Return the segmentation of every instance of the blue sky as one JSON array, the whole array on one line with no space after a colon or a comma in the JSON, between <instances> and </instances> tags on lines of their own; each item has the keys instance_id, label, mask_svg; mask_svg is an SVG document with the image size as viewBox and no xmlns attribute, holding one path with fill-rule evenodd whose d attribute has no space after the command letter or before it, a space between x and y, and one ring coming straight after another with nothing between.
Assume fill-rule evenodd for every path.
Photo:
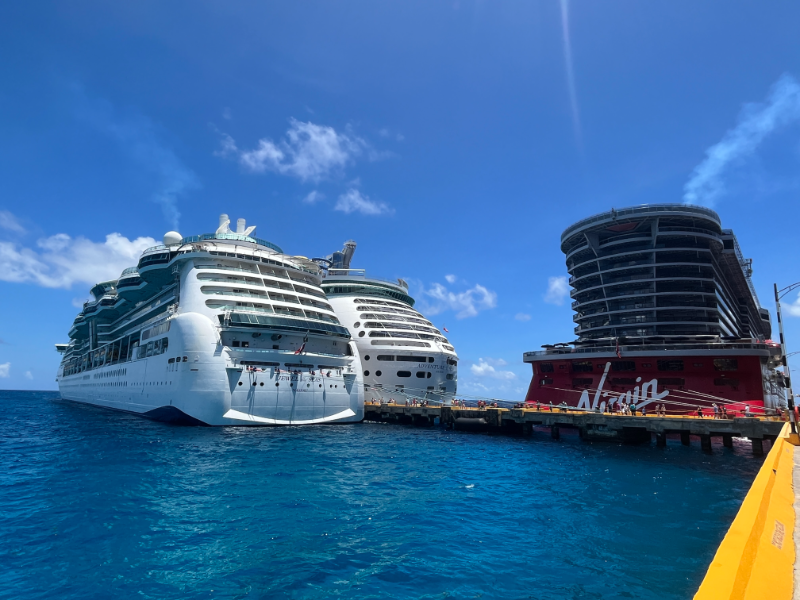
<instances>
[{"instance_id":1,"label":"blue sky","mask_svg":"<svg viewBox=\"0 0 800 600\"><path fill-rule=\"evenodd\" d=\"M0 8L0 254L0 389L53 389L58 358L52 344L67 341L67 331L91 284L135 263L139 250L175 227L184 235L213 231L221 211L259 226L257 233L296 255L327 255L350 237L358 242L355 265L377 276L408 278L420 306L437 325L446 326L460 356L459 389L468 394L521 399L530 375L520 356L544 343L573 340L571 310L563 295L564 258L559 249L559 233L575 220L613 207L690 200L714 207L754 262L754 280L763 304L773 309L770 286L800 281L796 250L800 185L800 7L797 3L573 1L218 2L4 3ZM800 350L800 304L786 318L788 345Z\"/></svg>"}]
</instances>

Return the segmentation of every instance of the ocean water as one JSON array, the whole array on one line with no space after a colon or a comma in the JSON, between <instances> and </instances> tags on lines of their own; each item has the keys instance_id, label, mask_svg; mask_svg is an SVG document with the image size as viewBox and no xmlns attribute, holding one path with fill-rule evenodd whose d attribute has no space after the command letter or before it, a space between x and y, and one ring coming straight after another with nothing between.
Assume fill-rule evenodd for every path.
<instances>
[{"instance_id":1,"label":"ocean water","mask_svg":"<svg viewBox=\"0 0 800 600\"><path fill-rule=\"evenodd\" d=\"M717 445L710 456L671 439L667 448L582 442L570 435L553 442L545 432L519 438L377 424L258 429L177 427L62 401L53 393L0 392L0 598L135 598L139 599L204 598L594 598L691 599L761 463L744 443L729 451Z\"/></svg>"}]
</instances>

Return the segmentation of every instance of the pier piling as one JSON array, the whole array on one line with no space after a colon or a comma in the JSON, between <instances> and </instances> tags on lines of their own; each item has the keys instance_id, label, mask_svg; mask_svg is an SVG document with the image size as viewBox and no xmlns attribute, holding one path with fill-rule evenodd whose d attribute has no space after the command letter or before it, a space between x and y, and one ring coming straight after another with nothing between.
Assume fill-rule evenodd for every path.
<instances>
[{"instance_id":1,"label":"pier piling","mask_svg":"<svg viewBox=\"0 0 800 600\"><path fill-rule=\"evenodd\" d=\"M657 447L666 447L667 443L666 433L656 433L656 441Z\"/></svg>"},{"instance_id":2,"label":"pier piling","mask_svg":"<svg viewBox=\"0 0 800 600\"><path fill-rule=\"evenodd\" d=\"M705 434L700 436L701 442L701 448L703 452L710 453L712 452L711 435Z\"/></svg>"},{"instance_id":3,"label":"pier piling","mask_svg":"<svg viewBox=\"0 0 800 600\"><path fill-rule=\"evenodd\" d=\"M681 444L685 446L689 446L690 444L690 435L689 431L681 431L680 434Z\"/></svg>"},{"instance_id":4,"label":"pier piling","mask_svg":"<svg viewBox=\"0 0 800 600\"><path fill-rule=\"evenodd\" d=\"M764 454L763 447L763 438L752 438L752 451L754 456L761 456Z\"/></svg>"},{"instance_id":5,"label":"pier piling","mask_svg":"<svg viewBox=\"0 0 800 600\"><path fill-rule=\"evenodd\" d=\"M732 441L733 436L730 434L723 434L723 446L727 448L732 448L733 446L733 439Z\"/></svg>"}]
</instances>

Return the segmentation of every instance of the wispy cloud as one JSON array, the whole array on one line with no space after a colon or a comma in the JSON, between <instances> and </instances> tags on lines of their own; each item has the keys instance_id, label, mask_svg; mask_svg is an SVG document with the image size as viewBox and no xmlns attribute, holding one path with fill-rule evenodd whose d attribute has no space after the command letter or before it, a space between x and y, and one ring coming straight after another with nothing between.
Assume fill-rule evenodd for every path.
<instances>
[{"instance_id":1,"label":"wispy cloud","mask_svg":"<svg viewBox=\"0 0 800 600\"><path fill-rule=\"evenodd\" d=\"M10 375L10 369L11 363L9 362L5 362L7 363L0 364L0 378L8 378Z\"/></svg>"},{"instance_id":2,"label":"wispy cloud","mask_svg":"<svg viewBox=\"0 0 800 600\"><path fill-rule=\"evenodd\" d=\"M544 296L544 302L557 305L562 305L569 293L569 288L566 276L559 276L557 277L549 277L547 290Z\"/></svg>"},{"instance_id":3,"label":"wispy cloud","mask_svg":"<svg viewBox=\"0 0 800 600\"><path fill-rule=\"evenodd\" d=\"M726 192L725 176L729 169L741 163L754 153L768 135L788 125L800 120L800 85L796 79L788 74L783 74L772 87L766 100L762 103L750 103L745 105L740 113L735 127L727 131L720 142L710 147L706 152L706 157L694 170L689 180L684 187L684 203L711 206Z\"/></svg>"},{"instance_id":4,"label":"wispy cloud","mask_svg":"<svg viewBox=\"0 0 800 600\"><path fill-rule=\"evenodd\" d=\"M180 215L178 207L178 200L189 191L199 187L199 180L193 172L185 166L172 149L163 141L164 133L151 119L134 112L123 113L106 101L87 97L82 90L76 89L79 100L78 115L98 130L115 140L123 151L152 178L155 190L151 199L161 206L163 215L172 228L178 230Z\"/></svg>"},{"instance_id":5,"label":"wispy cloud","mask_svg":"<svg viewBox=\"0 0 800 600\"><path fill-rule=\"evenodd\" d=\"M306 122L291 118L284 139L277 142L267 138L260 139L255 149L248 150L240 149L233 138L225 133L221 133L221 149L214 154L222 156L235 156L243 167L250 172L261 173L269 171L296 177L303 181L318 181L343 172L344 168L362 156L372 159L381 158L364 139L350 132L337 132L333 127Z\"/></svg>"},{"instance_id":6,"label":"wispy cloud","mask_svg":"<svg viewBox=\"0 0 800 600\"><path fill-rule=\"evenodd\" d=\"M572 49L570 34L569 5L569 0L560 0L562 32L563 46L567 83L575 138L580 149L582 142L580 119L573 66Z\"/></svg>"},{"instance_id":7,"label":"wispy cloud","mask_svg":"<svg viewBox=\"0 0 800 600\"><path fill-rule=\"evenodd\" d=\"M517 377L515 373L511 371L502 371L495 368L497 366L504 366L508 363L501 359L489 359L479 358L479 363L470 365L470 371L474 376L481 377L486 377L495 379L508 380L514 379Z\"/></svg>"},{"instance_id":8,"label":"wispy cloud","mask_svg":"<svg viewBox=\"0 0 800 600\"><path fill-rule=\"evenodd\" d=\"M64 233L38 240L36 249L24 247L12 242L0 241L0 281L30 283L49 288L68 288L77 283L91 285L118 277L123 269L136 264L141 253L145 248L156 245L156 240L147 236L130 240L116 232L106 236L105 242L94 242L82 237L72 238Z\"/></svg>"},{"instance_id":9,"label":"wispy cloud","mask_svg":"<svg viewBox=\"0 0 800 600\"><path fill-rule=\"evenodd\" d=\"M457 281L457 276L452 274L447 274L449 275L445 275L445 279L448 283L453 284Z\"/></svg>"},{"instance_id":10,"label":"wispy cloud","mask_svg":"<svg viewBox=\"0 0 800 600\"><path fill-rule=\"evenodd\" d=\"M374 201L356 189L350 189L338 197L334 209L348 214L356 212L366 215L372 215L393 214L394 210L386 203L378 201Z\"/></svg>"},{"instance_id":11,"label":"wispy cloud","mask_svg":"<svg viewBox=\"0 0 800 600\"><path fill-rule=\"evenodd\" d=\"M310 192L303 198L302 202L308 204L314 204L324 199L326 195L316 190Z\"/></svg>"},{"instance_id":12,"label":"wispy cloud","mask_svg":"<svg viewBox=\"0 0 800 600\"><path fill-rule=\"evenodd\" d=\"M0 228L16 233L23 233L25 230L13 214L8 211L0 210Z\"/></svg>"},{"instance_id":13,"label":"wispy cloud","mask_svg":"<svg viewBox=\"0 0 800 600\"><path fill-rule=\"evenodd\" d=\"M32 373L30 372L32 371L26 371L24 375L26 379L31 380L35 379L34 378Z\"/></svg>"},{"instance_id":14,"label":"wispy cloud","mask_svg":"<svg viewBox=\"0 0 800 600\"><path fill-rule=\"evenodd\" d=\"M422 289L418 295L422 312L427 314L434 315L449 311L455 312L458 319L477 316L480 311L496 308L497 302L497 294L478 284L467 290L458 292L452 291L440 283L435 283L429 288L419 285Z\"/></svg>"},{"instance_id":15,"label":"wispy cloud","mask_svg":"<svg viewBox=\"0 0 800 600\"><path fill-rule=\"evenodd\" d=\"M789 304L783 304L782 308L788 315L796 317L800 317L800 293L797 298L793 303Z\"/></svg>"},{"instance_id":16,"label":"wispy cloud","mask_svg":"<svg viewBox=\"0 0 800 600\"><path fill-rule=\"evenodd\" d=\"M531 320L531 315L529 314L520 312L515 315L516 320L525 322Z\"/></svg>"},{"instance_id":17,"label":"wispy cloud","mask_svg":"<svg viewBox=\"0 0 800 600\"><path fill-rule=\"evenodd\" d=\"M231 120L232 118L232 113L230 108L229 107L225 107L224 109L223 107L222 115L223 119L227 120Z\"/></svg>"}]
</instances>

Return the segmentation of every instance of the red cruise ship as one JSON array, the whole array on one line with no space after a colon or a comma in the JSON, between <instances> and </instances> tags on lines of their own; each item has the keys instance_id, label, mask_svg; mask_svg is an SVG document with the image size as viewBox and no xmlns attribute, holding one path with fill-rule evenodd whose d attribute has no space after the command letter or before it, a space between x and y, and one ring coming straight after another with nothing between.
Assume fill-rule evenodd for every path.
<instances>
[{"instance_id":1,"label":"red cruise ship","mask_svg":"<svg viewBox=\"0 0 800 600\"><path fill-rule=\"evenodd\" d=\"M771 341L770 311L761 307L751 281L752 261L744 258L733 231L722 228L719 214L707 208L680 204L640 206L602 213L574 223L561 234L561 248L566 256L577 340L568 343L546 344L544 350L524 353L523 361L532 365L533 375L525 402L558 405L562 403L588 410L604 410L610 403L631 405L651 411L663 403L669 413L710 412L715 403L734 415L746 410L771 412L783 404L783 380L780 371L780 345Z\"/></svg>"}]
</instances>

